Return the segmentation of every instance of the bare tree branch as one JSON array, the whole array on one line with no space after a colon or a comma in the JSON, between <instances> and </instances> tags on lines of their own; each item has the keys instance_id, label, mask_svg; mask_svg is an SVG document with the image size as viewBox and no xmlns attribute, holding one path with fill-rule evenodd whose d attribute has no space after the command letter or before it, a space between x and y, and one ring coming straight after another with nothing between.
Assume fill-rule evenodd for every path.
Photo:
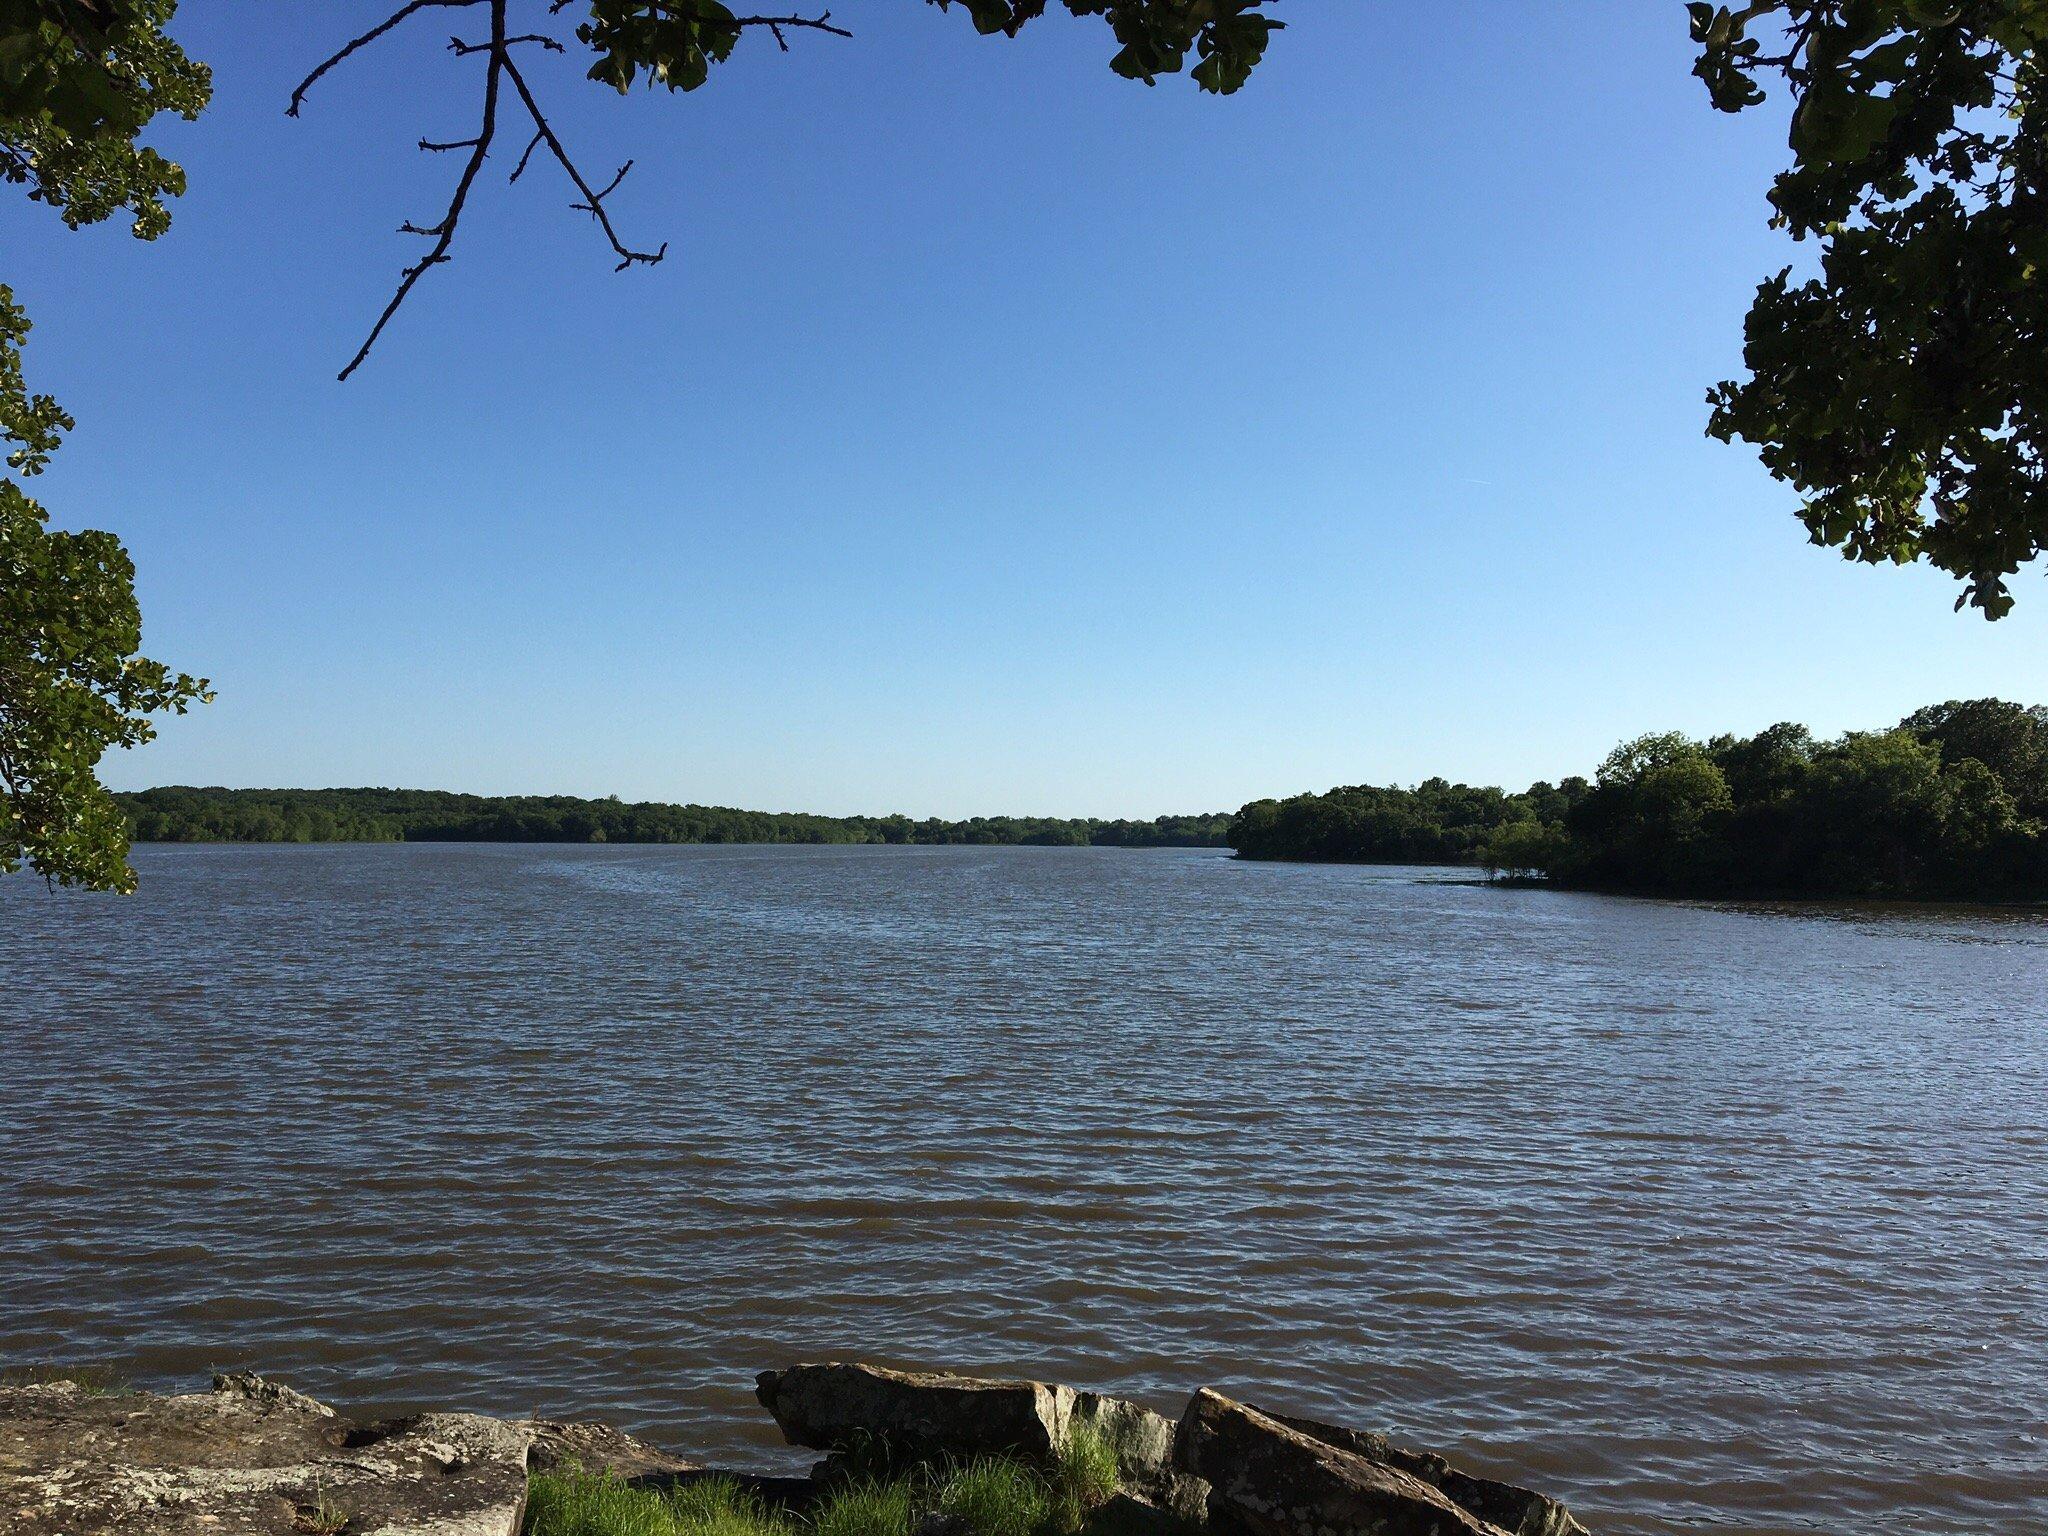
<instances>
[{"instance_id":1,"label":"bare tree branch","mask_svg":"<svg viewBox=\"0 0 2048 1536\"><path fill-rule=\"evenodd\" d=\"M520 72L508 56L502 56L502 65L533 121L538 134L583 196L584 202L572 206L591 212L601 227L610 246L620 258L616 271L623 271L635 264L656 264L665 257L666 243L653 253L631 250L621 241L603 206L603 197L615 188L631 165L630 161L623 167L603 193L594 191L559 140Z\"/></svg>"},{"instance_id":2,"label":"bare tree branch","mask_svg":"<svg viewBox=\"0 0 2048 1536\"><path fill-rule=\"evenodd\" d=\"M548 51L560 53L565 51L563 45L555 39L543 34L525 34L506 38L501 46L508 47L519 44L532 43L538 44ZM473 53L489 51L495 45L488 43L468 43L456 38L450 38L449 49L458 56L465 56Z\"/></svg>"},{"instance_id":3,"label":"bare tree branch","mask_svg":"<svg viewBox=\"0 0 2048 1536\"><path fill-rule=\"evenodd\" d=\"M315 68L292 93L287 110L287 116L297 118L307 92L323 76L353 54L397 27L412 15L429 8L462 8L486 2L486 0L409 0L401 8L376 26L350 42Z\"/></svg>"},{"instance_id":4,"label":"bare tree branch","mask_svg":"<svg viewBox=\"0 0 2048 1536\"><path fill-rule=\"evenodd\" d=\"M365 360L384 329L421 276L431 267L446 260L470 189L487 156L496 128L501 76L509 67L509 56L504 46L506 0L489 0L493 46L489 51L485 87L482 123L447 210L439 224L427 230L405 225L406 232L436 236L435 244L419 262L405 269L398 287L353 358L336 376L344 382Z\"/></svg>"},{"instance_id":5,"label":"bare tree branch","mask_svg":"<svg viewBox=\"0 0 2048 1536\"><path fill-rule=\"evenodd\" d=\"M817 30L849 40L854 35L850 30L831 24L831 11L826 11L816 18L807 18L799 16L761 16L735 17L731 25L740 28L767 26L784 52L790 51L781 31L783 27Z\"/></svg>"},{"instance_id":6,"label":"bare tree branch","mask_svg":"<svg viewBox=\"0 0 2048 1536\"><path fill-rule=\"evenodd\" d=\"M600 200L609 195L620 183L633 166L634 161L629 159L619 169L610 183L594 195ZM589 205L571 205L580 208L587 208Z\"/></svg>"},{"instance_id":7,"label":"bare tree branch","mask_svg":"<svg viewBox=\"0 0 2048 1536\"><path fill-rule=\"evenodd\" d=\"M508 179L508 184L516 183L525 171L533 152L543 141L543 135L537 131L522 153L516 166Z\"/></svg>"},{"instance_id":8,"label":"bare tree branch","mask_svg":"<svg viewBox=\"0 0 2048 1536\"><path fill-rule=\"evenodd\" d=\"M567 151L510 53L513 45L532 44L557 54L565 51L562 43L541 33L507 34L508 0L411 0L322 62L296 87L286 112L296 118L310 89L331 70L424 9L489 7L490 40L478 43L451 37L449 47L458 58L483 53L487 59L481 126L474 137L447 141L419 139L419 149L430 152L469 151L445 212L433 226L401 223L400 232L433 241L421 260L404 268L395 292L338 378L346 381L366 359L425 271L448 260L468 196L495 140L503 82L509 79L535 129L510 174L511 184L521 180L537 150L545 145L582 198L571 207L592 214L623 271L637 264L653 265L665 259L667 243L651 252L628 247L619 236L605 205L634 165L629 158L602 188L594 188ZM782 51L790 51L784 28L817 31L848 39L854 34L832 22L830 10L813 17L756 15L704 23L736 35L750 28L767 28ZM647 0L650 7L675 21L705 21L682 10L675 0ZM548 14L558 14L575 0L551 0Z\"/></svg>"},{"instance_id":9,"label":"bare tree branch","mask_svg":"<svg viewBox=\"0 0 2048 1536\"><path fill-rule=\"evenodd\" d=\"M698 22L703 25L728 27L735 30L757 27L768 27L784 51L788 51L788 45L779 29L785 27L820 31L844 38L850 38L854 35L851 31L831 23L831 11L826 11L814 18L795 15L777 16L759 15L733 18L723 24L701 16L680 14L671 0L646 0L651 6L669 16L673 20ZM550 0L550 14L559 14L576 0Z\"/></svg>"}]
</instances>

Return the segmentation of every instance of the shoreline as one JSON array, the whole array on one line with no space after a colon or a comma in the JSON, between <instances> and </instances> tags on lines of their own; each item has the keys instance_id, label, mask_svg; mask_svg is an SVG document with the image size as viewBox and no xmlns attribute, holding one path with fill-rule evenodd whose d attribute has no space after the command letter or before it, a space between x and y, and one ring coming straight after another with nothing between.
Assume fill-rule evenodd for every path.
<instances>
[{"instance_id":1,"label":"shoreline","mask_svg":"<svg viewBox=\"0 0 2048 1536\"><path fill-rule=\"evenodd\" d=\"M902 1371L834 1360L760 1373L754 1392L789 1444L823 1454L806 1478L709 1468L606 1425L432 1411L385 1419L353 1418L282 1383L249 1373L216 1375L210 1392L160 1396L51 1372L43 1380L0 1386L0 1532L7 1536L74 1536L116 1530L135 1536L620 1536L658 1529L715 1536L1557 1536L1587 1536L1561 1503L1516 1484L1462 1470L1436 1454L1399 1447L1376 1433L1266 1411L1201 1387L1175 1420L1125 1400L1050 1382Z\"/></svg>"}]
</instances>

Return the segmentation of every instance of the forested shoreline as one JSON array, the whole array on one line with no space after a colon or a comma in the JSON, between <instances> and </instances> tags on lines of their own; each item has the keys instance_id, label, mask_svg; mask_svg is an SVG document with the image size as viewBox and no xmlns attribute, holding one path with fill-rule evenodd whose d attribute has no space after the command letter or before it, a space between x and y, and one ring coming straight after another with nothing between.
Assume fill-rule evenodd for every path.
<instances>
[{"instance_id":1,"label":"forested shoreline","mask_svg":"<svg viewBox=\"0 0 2048 1536\"><path fill-rule=\"evenodd\" d=\"M1458 863L1570 887L1675 895L1837 896L2018 901L2048 900L2048 709L1985 699L1930 705L1890 728L1819 740L1803 725L1779 724L1748 738L1725 735L1700 742L1676 733L1643 736L1615 748L1593 777L1538 783L1518 794L1431 779L1414 788L1357 786L1246 805L1233 820L1227 841L1244 858L1318 861Z\"/></svg>"},{"instance_id":2,"label":"forested shoreline","mask_svg":"<svg viewBox=\"0 0 2048 1536\"><path fill-rule=\"evenodd\" d=\"M999 816L954 820L902 816L846 817L752 811L723 807L554 796L484 796L438 791L375 788L305 790L171 786L115 795L135 842L352 842L407 841L880 844L969 844L1071 846L1222 846L1231 817L1224 813L1131 820Z\"/></svg>"},{"instance_id":3,"label":"forested shoreline","mask_svg":"<svg viewBox=\"0 0 2048 1536\"><path fill-rule=\"evenodd\" d=\"M1247 804L1237 813L1126 820L997 816L955 820L772 813L690 804L372 788L315 790L166 787L116 796L135 842L505 841L510 842L945 844L1233 848L1244 859L1462 865L1563 886L1674 895L1852 896L2048 901L2048 709L1989 699L1930 705L1891 728L1822 740L1795 723L1699 741L1674 733L1641 736L1614 749L1593 776L1537 783L1518 793L1432 778L1412 787L1362 785Z\"/></svg>"}]
</instances>

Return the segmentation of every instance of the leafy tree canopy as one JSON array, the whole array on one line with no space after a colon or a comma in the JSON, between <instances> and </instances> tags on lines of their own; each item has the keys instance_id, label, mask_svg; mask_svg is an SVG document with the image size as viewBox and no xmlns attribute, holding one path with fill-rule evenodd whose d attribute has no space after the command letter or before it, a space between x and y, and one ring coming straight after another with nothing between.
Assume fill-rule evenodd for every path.
<instances>
[{"instance_id":1,"label":"leafy tree canopy","mask_svg":"<svg viewBox=\"0 0 2048 1536\"><path fill-rule=\"evenodd\" d=\"M72 228L102 221L121 209L131 212L137 237L152 240L170 226L164 199L184 192L184 171L137 139L159 111L194 119L210 99L210 76L206 66L192 62L164 32L176 0L0 0L0 177L27 188L30 199L52 206Z\"/></svg>"},{"instance_id":2,"label":"leafy tree canopy","mask_svg":"<svg viewBox=\"0 0 2048 1536\"><path fill-rule=\"evenodd\" d=\"M948 821L901 816L835 817L702 806L554 796L483 796L399 789L257 790L166 787L116 797L137 840L177 842L485 841L504 842L1013 844L1077 846L1220 846L1230 821L1226 815L1166 816L1144 821L1000 816Z\"/></svg>"},{"instance_id":3,"label":"leafy tree canopy","mask_svg":"<svg viewBox=\"0 0 2048 1536\"><path fill-rule=\"evenodd\" d=\"M2048 37L2047 0L1754 0L1738 8L1697 2L1689 6L1699 74L1717 107L1735 113L1762 102L1772 78L1790 89L1792 164L1770 191L1775 224L1819 245L1819 275L1795 282L1789 268L1763 284L1746 323L1748 377L1712 391L1712 434L1756 444L1769 471L1798 489L1811 538L1862 562L1926 560L1963 579L1965 602L1996 619L2013 606L2008 577L2048 546L2048 368L2047 216L2040 44Z\"/></svg>"},{"instance_id":4,"label":"leafy tree canopy","mask_svg":"<svg viewBox=\"0 0 2048 1536\"><path fill-rule=\"evenodd\" d=\"M31 325L10 288L0 283L0 437L9 474L0 477L0 874L27 866L47 880L115 890L132 889L124 817L96 776L106 750L145 743L155 733L149 716L207 697L204 683L139 656L141 622L128 553L110 532L57 532L19 481L44 471L72 420L52 397L29 392L20 354ZM135 236L151 240L169 225L164 199L183 191L183 171L136 139L160 110L194 117L208 99L208 75L162 33L173 0L0 0L0 174L55 210L73 229L129 211Z\"/></svg>"},{"instance_id":5,"label":"leafy tree canopy","mask_svg":"<svg viewBox=\"0 0 2048 1536\"><path fill-rule=\"evenodd\" d=\"M1674 732L1639 737L1610 752L1592 785L1575 778L1514 795L1428 781L1414 790L1350 788L1245 806L1232 823L1228 841L1245 857L1415 862L1441 857L1568 885L1672 895L1771 895L2048 900L2048 789L2048 709L1985 699L1930 705L1892 728L1818 743L1804 726L1780 723L1746 739L1725 735L1703 743Z\"/></svg>"}]
</instances>

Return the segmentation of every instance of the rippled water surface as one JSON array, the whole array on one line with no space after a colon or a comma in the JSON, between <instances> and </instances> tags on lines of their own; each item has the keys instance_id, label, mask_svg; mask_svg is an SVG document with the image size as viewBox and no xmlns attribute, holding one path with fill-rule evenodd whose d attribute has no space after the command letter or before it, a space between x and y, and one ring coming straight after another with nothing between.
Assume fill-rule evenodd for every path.
<instances>
[{"instance_id":1,"label":"rippled water surface","mask_svg":"<svg viewBox=\"0 0 2048 1536\"><path fill-rule=\"evenodd\" d=\"M840 1355L1035 1374L1130 1392L1170 1411L1196 1385L1392 1432L1567 1497L1602 1532L2026 1533L2048 1531L2048 922L2030 916L1870 909L1736 910L1479 888L1424 871L1238 864L1212 852L996 849L377 847L140 849L143 894L124 902L0 880L0 1359L116 1362L142 1384L189 1384L213 1366L254 1365L346 1403L434 1403L612 1418L704 1455L774 1461L751 1373L801 1357Z\"/></svg>"}]
</instances>

